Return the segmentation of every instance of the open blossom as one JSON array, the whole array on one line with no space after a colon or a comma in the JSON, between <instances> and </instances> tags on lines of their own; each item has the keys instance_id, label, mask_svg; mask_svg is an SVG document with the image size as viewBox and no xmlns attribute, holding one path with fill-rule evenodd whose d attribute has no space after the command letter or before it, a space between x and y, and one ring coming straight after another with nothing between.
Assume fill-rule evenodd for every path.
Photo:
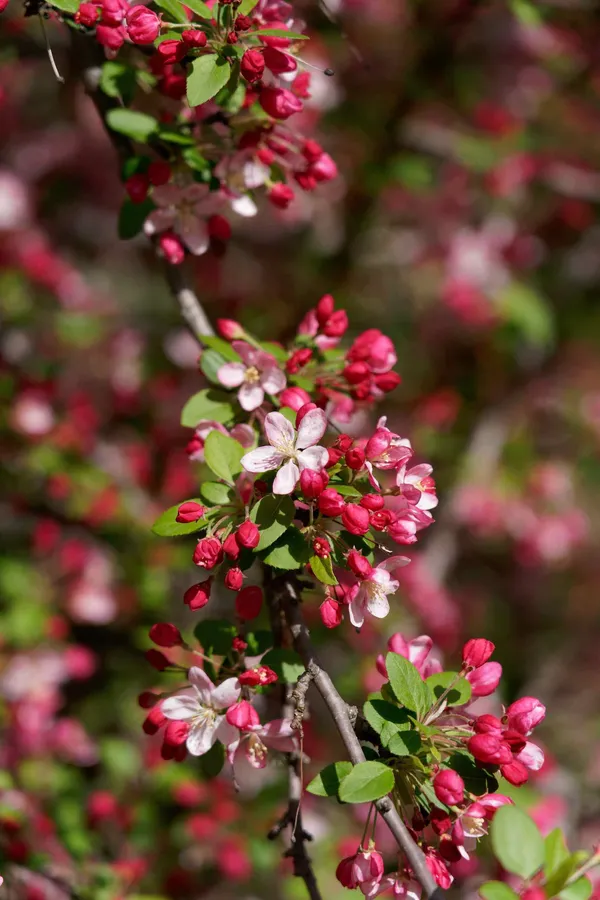
<instances>
[{"instance_id":1,"label":"open blossom","mask_svg":"<svg viewBox=\"0 0 600 900\"><path fill-rule=\"evenodd\" d=\"M166 719L189 722L190 728L186 743L189 753L194 756L200 756L208 752L218 739L227 746L237 738L238 730L228 723L223 712L239 699L241 687L237 678L229 678L216 687L203 670L193 666L189 671L188 676L190 687L163 701L161 709Z\"/></svg>"},{"instance_id":2,"label":"open blossom","mask_svg":"<svg viewBox=\"0 0 600 900\"><path fill-rule=\"evenodd\" d=\"M245 454L241 461L242 465L247 472L260 473L278 469L273 485L273 494L291 494L298 482L302 471L308 469L319 471L323 469L328 460L327 449L317 445L328 427L325 412L318 408L309 411L302 419L297 433L289 421L279 412L269 413L265 418L264 429L269 445L260 447Z\"/></svg>"},{"instance_id":3,"label":"open blossom","mask_svg":"<svg viewBox=\"0 0 600 900\"><path fill-rule=\"evenodd\" d=\"M201 255L209 249L209 234L206 219L222 206L222 196L217 192L211 192L207 185L194 182L188 185L182 186L171 183L155 187L152 193L152 199L158 208L152 211L145 220L144 229L146 235L153 236L159 233L172 230L179 236L192 254Z\"/></svg>"},{"instance_id":4,"label":"open blossom","mask_svg":"<svg viewBox=\"0 0 600 900\"><path fill-rule=\"evenodd\" d=\"M228 362L221 366L217 372L217 376L220 383L229 388L239 388L238 399L242 408L249 412L258 408L264 400L265 392L273 395L277 394L285 388L286 378L273 356L267 352L253 348L244 341L235 341L231 344L241 358L242 362Z\"/></svg>"},{"instance_id":5,"label":"open blossom","mask_svg":"<svg viewBox=\"0 0 600 900\"><path fill-rule=\"evenodd\" d=\"M400 873L393 873L383 877L379 883L374 896L387 891L392 890L391 896L396 900L420 900L422 888L415 880L409 880Z\"/></svg>"},{"instance_id":6,"label":"open blossom","mask_svg":"<svg viewBox=\"0 0 600 900\"><path fill-rule=\"evenodd\" d=\"M239 769L240 765L248 764L255 769L261 769L266 766L269 749L284 753L292 752L297 749L297 736L291 726L291 719L277 719L263 725L258 725L247 728L243 734L240 730L229 743L227 748L228 758L234 768Z\"/></svg>"},{"instance_id":7,"label":"open blossom","mask_svg":"<svg viewBox=\"0 0 600 900\"><path fill-rule=\"evenodd\" d=\"M421 464L407 470L405 465L398 469L396 477L396 483L403 497L410 503L420 509L427 510L435 508L438 503L435 482L431 476L432 466L428 464Z\"/></svg>"},{"instance_id":8,"label":"open blossom","mask_svg":"<svg viewBox=\"0 0 600 900\"><path fill-rule=\"evenodd\" d=\"M441 663L437 658L429 656L433 646L433 639L427 635L422 635L408 641L401 633L395 633L388 640L388 650L398 654L409 660L417 669L423 679L444 670ZM376 662L378 671L385 677L387 677L384 655L379 655Z\"/></svg>"},{"instance_id":9,"label":"open blossom","mask_svg":"<svg viewBox=\"0 0 600 900\"><path fill-rule=\"evenodd\" d=\"M376 566L359 585L350 602L349 609L350 620L355 627L361 627L364 622L366 612L377 618L385 618L389 612L389 607L388 595L397 592L400 583L394 579L390 572L409 563L409 558L401 556L393 556Z\"/></svg>"}]
</instances>

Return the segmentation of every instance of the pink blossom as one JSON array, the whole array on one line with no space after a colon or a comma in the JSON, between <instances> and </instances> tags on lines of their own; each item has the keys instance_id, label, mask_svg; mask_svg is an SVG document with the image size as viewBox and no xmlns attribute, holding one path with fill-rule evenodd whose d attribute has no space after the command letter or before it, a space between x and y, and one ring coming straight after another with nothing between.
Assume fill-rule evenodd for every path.
<instances>
[{"instance_id":1,"label":"pink blossom","mask_svg":"<svg viewBox=\"0 0 600 900\"><path fill-rule=\"evenodd\" d=\"M392 556L374 568L360 584L350 600L349 609L350 620L354 626L359 628L363 625L366 611L376 618L385 618L389 612L389 603L387 596L396 592L399 587L399 582L394 579L390 573L396 569L406 565L410 562L409 558L402 556Z\"/></svg>"},{"instance_id":2,"label":"pink blossom","mask_svg":"<svg viewBox=\"0 0 600 900\"><path fill-rule=\"evenodd\" d=\"M162 712L167 719L190 722L190 731L185 745L192 756L199 756L208 752L218 739L227 746L237 737L237 730L227 722L225 716L221 711L226 709L236 702L239 697L241 689L237 678L229 678L216 687L203 670L193 666L189 671L188 676L190 687L175 695L164 700L162 704Z\"/></svg>"},{"instance_id":3,"label":"pink blossom","mask_svg":"<svg viewBox=\"0 0 600 900\"><path fill-rule=\"evenodd\" d=\"M274 357L270 354L252 347L244 341L235 341L231 344L241 358L242 362L227 362L218 369L217 376L220 383L229 388L239 388L238 399L241 406L244 410L249 412L258 408L263 402L266 392L272 395L276 395L285 388L286 378Z\"/></svg>"},{"instance_id":4,"label":"pink blossom","mask_svg":"<svg viewBox=\"0 0 600 900\"><path fill-rule=\"evenodd\" d=\"M526 736L530 734L536 726L542 722L545 717L546 709L544 705L536 698L532 697L523 697L510 705L506 710L507 724L508 728L513 729Z\"/></svg>"},{"instance_id":5,"label":"pink blossom","mask_svg":"<svg viewBox=\"0 0 600 900\"><path fill-rule=\"evenodd\" d=\"M409 660L417 669L424 679L443 670L441 662L435 657L429 657L433 646L433 640L427 635L422 635L408 641L401 633L395 633L388 640L388 650L398 654ZM385 659L383 655L379 655L377 659L377 667L380 674L387 678L387 671L385 665Z\"/></svg>"},{"instance_id":6,"label":"pink blossom","mask_svg":"<svg viewBox=\"0 0 600 900\"><path fill-rule=\"evenodd\" d=\"M262 769L267 765L268 748L283 753L293 752L297 747L297 737L291 726L291 719L275 719L263 726L257 725L246 728L243 735L240 730L227 747L228 757L234 768L239 769L240 765L248 764L255 769Z\"/></svg>"},{"instance_id":7,"label":"pink blossom","mask_svg":"<svg viewBox=\"0 0 600 900\"><path fill-rule=\"evenodd\" d=\"M394 900L420 900L422 890L420 885L414 880L409 880L400 873L392 873L394 874L384 876L379 883L375 892L370 896L375 896L391 889Z\"/></svg>"},{"instance_id":8,"label":"pink blossom","mask_svg":"<svg viewBox=\"0 0 600 900\"><path fill-rule=\"evenodd\" d=\"M324 468L328 458L326 449L317 445L325 432L327 425L326 414L320 409L312 409L303 417L297 433L289 421L279 412L269 413L265 418L264 428L269 445L262 446L245 454L241 461L242 465L247 472L261 473L278 469L273 485L273 494L291 494L297 484L304 469L319 471Z\"/></svg>"},{"instance_id":9,"label":"pink blossom","mask_svg":"<svg viewBox=\"0 0 600 900\"><path fill-rule=\"evenodd\" d=\"M431 476L432 466L428 464L420 464L407 470L405 465L400 467L397 471L396 482L402 496L411 504L422 510L429 510L435 508L438 503L435 482Z\"/></svg>"},{"instance_id":10,"label":"pink blossom","mask_svg":"<svg viewBox=\"0 0 600 900\"><path fill-rule=\"evenodd\" d=\"M153 188L152 199L158 208L150 213L144 224L144 231L149 237L159 233L172 230L179 236L193 255L201 255L207 251L209 246L209 235L206 218L216 212L222 205L222 196L217 192L211 192L207 185L194 182L188 185L182 186L171 183Z\"/></svg>"},{"instance_id":11,"label":"pink blossom","mask_svg":"<svg viewBox=\"0 0 600 900\"><path fill-rule=\"evenodd\" d=\"M500 663L496 662L487 662L477 669L467 673L465 677L471 685L473 697L482 697L490 695L495 690L499 683L502 673L502 667Z\"/></svg>"}]
</instances>

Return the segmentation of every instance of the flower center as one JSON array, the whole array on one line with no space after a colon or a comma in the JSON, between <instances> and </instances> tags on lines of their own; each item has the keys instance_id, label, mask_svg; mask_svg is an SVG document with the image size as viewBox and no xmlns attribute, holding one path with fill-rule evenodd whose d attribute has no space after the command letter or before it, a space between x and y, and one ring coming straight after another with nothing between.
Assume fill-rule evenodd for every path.
<instances>
[{"instance_id":1,"label":"flower center","mask_svg":"<svg viewBox=\"0 0 600 900\"><path fill-rule=\"evenodd\" d=\"M250 366L245 372L244 379L246 383L255 384L259 382L260 378L260 374L258 370L255 366Z\"/></svg>"}]
</instances>

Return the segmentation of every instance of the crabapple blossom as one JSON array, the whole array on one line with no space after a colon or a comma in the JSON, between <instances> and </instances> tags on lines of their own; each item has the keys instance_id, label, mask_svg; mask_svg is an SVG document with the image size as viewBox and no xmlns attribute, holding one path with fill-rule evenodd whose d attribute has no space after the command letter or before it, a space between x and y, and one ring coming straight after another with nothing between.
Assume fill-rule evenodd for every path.
<instances>
[{"instance_id":1,"label":"crabapple blossom","mask_svg":"<svg viewBox=\"0 0 600 900\"><path fill-rule=\"evenodd\" d=\"M399 587L399 582L395 580L390 573L403 566L407 565L410 561L407 557L399 556L393 556L371 569L370 573L360 583L353 595L349 605L349 617L353 626L359 628L364 624L365 614L368 613L376 618L385 618L389 612L389 606L388 595L396 592Z\"/></svg>"},{"instance_id":2,"label":"crabapple blossom","mask_svg":"<svg viewBox=\"0 0 600 900\"><path fill-rule=\"evenodd\" d=\"M313 409L301 421L297 434L291 423L280 413L276 412L269 413L265 418L264 427L269 446L262 446L244 455L241 462L245 470L252 473L260 473L278 469L273 485L273 494L291 494L300 478L300 473L305 469L321 470L325 465L327 454L325 448L318 446L318 442L324 435L327 425L327 418L321 409Z\"/></svg>"},{"instance_id":3,"label":"crabapple blossom","mask_svg":"<svg viewBox=\"0 0 600 900\"><path fill-rule=\"evenodd\" d=\"M223 712L239 699L241 687L237 678L228 678L216 687L203 670L193 666L188 673L189 688L163 701L161 709L165 719L188 722L191 727L185 743L190 755L199 756L208 752L218 739L226 746L237 738L237 730L227 722Z\"/></svg>"},{"instance_id":4,"label":"crabapple blossom","mask_svg":"<svg viewBox=\"0 0 600 900\"><path fill-rule=\"evenodd\" d=\"M229 388L239 388L238 399L243 410L250 412L256 409L264 402L265 393L276 395L284 389L286 384L286 378L273 356L268 353L256 349L243 341L233 341L232 346L241 358L242 362L229 362L222 365L217 372L217 377L221 384Z\"/></svg>"},{"instance_id":5,"label":"crabapple blossom","mask_svg":"<svg viewBox=\"0 0 600 900\"><path fill-rule=\"evenodd\" d=\"M163 232L173 230L193 255L200 255L206 252L209 246L209 236L205 218L219 210L223 204L223 199L218 193L210 191L207 185L194 182L186 185L171 183L155 187L152 192L152 199L157 208L149 214L144 223L144 230L147 236L152 237Z\"/></svg>"},{"instance_id":6,"label":"crabapple blossom","mask_svg":"<svg viewBox=\"0 0 600 900\"><path fill-rule=\"evenodd\" d=\"M430 656L433 645L433 640L427 634L408 640L400 633L395 633L389 638L387 646L389 651L399 654L411 662L424 680L431 675L442 671L443 667L438 659ZM387 671L385 665L385 659L383 655L379 655L376 662L378 671L387 678Z\"/></svg>"}]
</instances>

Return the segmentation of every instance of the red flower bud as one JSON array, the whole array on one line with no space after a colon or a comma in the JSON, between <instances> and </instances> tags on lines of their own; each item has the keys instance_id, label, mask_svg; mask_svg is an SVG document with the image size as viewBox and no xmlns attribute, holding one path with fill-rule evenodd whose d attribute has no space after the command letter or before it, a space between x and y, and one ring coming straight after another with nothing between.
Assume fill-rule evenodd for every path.
<instances>
[{"instance_id":1,"label":"red flower bud","mask_svg":"<svg viewBox=\"0 0 600 900\"><path fill-rule=\"evenodd\" d=\"M331 546L328 539L323 537L317 537L313 542L312 546L314 554L320 558L329 558L331 554Z\"/></svg>"},{"instance_id":2,"label":"red flower bud","mask_svg":"<svg viewBox=\"0 0 600 900\"><path fill-rule=\"evenodd\" d=\"M262 606L263 598L263 593L260 587L256 586L249 586L244 588L237 594L235 602L235 607L238 614L242 619L249 620L256 618L259 614Z\"/></svg>"},{"instance_id":3,"label":"red flower bud","mask_svg":"<svg viewBox=\"0 0 600 900\"><path fill-rule=\"evenodd\" d=\"M142 691L138 696L137 701L139 706L143 709L149 709L153 708L158 701L160 699L158 695L150 691Z\"/></svg>"},{"instance_id":4,"label":"red flower bud","mask_svg":"<svg viewBox=\"0 0 600 900\"><path fill-rule=\"evenodd\" d=\"M148 735L153 735L157 733L160 728L164 726L167 721L166 717L163 715L160 704L157 704L151 709L142 726L144 732Z\"/></svg>"},{"instance_id":5,"label":"red flower bud","mask_svg":"<svg viewBox=\"0 0 600 900\"><path fill-rule=\"evenodd\" d=\"M357 447L354 447L347 451L345 455L345 461L348 467L354 471L358 471L363 468L365 461L365 454L363 450Z\"/></svg>"},{"instance_id":6,"label":"red flower bud","mask_svg":"<svg viewBox=\"0 0 600 900\"><path fill-rule=\"evenodd\" d=\"M92 3L83 2L80 5L78 10L75 14L74 18L76 22L85 26L90 27L94 25L98 19L99 15L97 7Z\"/></svg>"},{"instance_id":7,"label":"red flower bud","mask_svg":"<svg viewBox=\"0 0 600 900\"><path fill-rule=\"evenodd\" d=\"M185 257L185 249L180 239L172 232L167 231L161 234L158 241L161 252L164 258L172 265L178 265L182 263Z\"/></svg>"},{"instance_id":8,"label":"red flower bud","mask_svg":"<svg viewBox=\"0 0 600 900\"><path fill-rule=\"evenodd\" d=\"M243 652L248 646L247 642L243 640L240 636L236 636L232 642L232 648L239 652Z\"/></svg>"},{"instance_id":9,"label":"red flower bud","mask_svg":"<svg viewBox=\"0 0 600 900\"><path fill-rule=\"evenodd\" d=\"M328 456L328 460L325 467L327 468L331 468L337 464L340 460L344 454L339 448L333 447L327 448Z\"/></svg>"},{"instance_id":10,"label":"red flower bud","mask_svg":"<svg viewBox=\"0 0 600 900\"><path fill-rule=\"evenodd\" d=\"M526 737L521 733L514 730L508 729L504 731L502 736L504 741L508 744L513 754L519 754L525 747L526 743Z\"/></svg>"},{"instance_id":11,"label":"red flower bud","mask_svg":"<svg viewBox=\"0 0 600 900\"><path fill-rule=\"evenodd\" d=\"M320 496L328 482L328 477L325 473L317 472L310 469L306 469L302 471L300 478L300 487L304 497L308 500L313 500Z\"/></svg>"},{"instance_id":12,"label":"red flower bud","mask_svg":"<svg viewBox=\"0 0 600 900\"><path fill-rule=\"evenodd\" d=\"M162 652L152 648L145 651L145 657L148 663L159 671L163 671L172 664L170 661Z\"/></svg>"},{"instance_id":13,"label":"red flower bud","mask_svg":"<svg viewBox=\"0 0 600 900\"><path fill-rule=\"evenodd\" d=\"M193 555L193 562L198 566L209 570L213 568L221 562L223 558L223 548L220 541L214 537L210 537L199 540Z\"/></svg>"},{"instance_id":14,"label":"red flower bud","mask_svg":"<svg viewBox=\"0 0 600 900\"><path fill-rule=\"evenodd\" d=\"M307 139L304 144L302 152L303 156L310 162L314 162L323 154L323 149L319 143L311 139ZM326 320L333 310L333 298L331 298L332 304L331 310L325 317ZM330 295L326 295L328 298Z\"/></svg>"},{"instance_id":15,"label":"red flower bud","mask_svg":"<svg viewBox=\"0 0 600 900\"><path fill-rule=\"evenodd\" d=\"M149 635L151 641L159 647L168 648L183 645L183 639L178 627L170 623L157 623L150 628Z\"/></svg>"},{"instance_id":16,"label":"red flower bud","mask_svg":"<svg viewBox=\"0 0 600 900\"><path fill-rule=\"evenodd\" d=\"M259 81L264 73L265 63L263 55L261 51L256 49L248 49L243 55L240 64L240 69L241 73L246 80L251 83Z\"/></svg>"},{"instance_id":17,"label":"red flower bud","mask_svg":"<svg viewBox=\"0 0 600 900\"><path fill-rule=\"evenodd\" d=\"M92 827L103 821L114 818L118 815L119 809L118 803L114 795L108 791L99 791L92 792L88 798L86 806L88 818Z\"/></svg>"},{"instance_id":18,"label":"red flower bud","mask_svg":"<svg viewBox=\"0 0 600 900\"><path fill-rule=\"evenodd\" d=\"M487 764L508 764L512 759L512 754L508 745L497 734L478 734L469 739L467 746L469 751L477 761Z\"/></svg>"},{"instance_id":19,"label":"red flower bud","mask_svg":"<svg viewBox=\"0 0 600 900\"><path fill-rule=\"evenodd\" d=\"M384 509L370 513L370 521L371 525L375 530L382 531L386 529L393 519L393 513L389 510Z\"/></svg>"},{"instance_id":20,"label":"red flower bud","mask_svg":"<svg viewBox=\"0 0 600 900\"><path fill-rule=\"evenodd\" d=\"M450 828L452 824L450 813L435 806L430 813L430 824L434 832L438 835L446 833Z\"/></svg>"},{"instance_id":21,"label":"red flower bud","mask_svg":"<svg viewBox=\"0 0 600 900\"><path fill-rule=\"evenodd\" d=\"M502 723L499 718L490 714L483 714L473 721L473 727L476 733L483 734L489 733L501 735L503 728Z\"/></svg>"},{"instance_id":22,"label":"red flower bud","mask_svg":"<svg viewBox=\"0 0 600 900\"><path fill-rule=\"evenodd\" d=\"M172 174L170 165L165 161L160 160L154 161L148 166L147 174L150 182L153 186L161 186L167 183L170 179Z\"/></svg>"},{"instance_id":23,"label":"red flower bud","mask_svg":"<svg viewBox=\"0 0 600 900\"><path fill-rule=\"evenodd\" d=\"M321 493L318 502L319 510L325 515L335 517L340 515L344 509L345 505L345 502L343 498L336 490L328 488Z\"/></svg>"},{"instance_id":24,"label":"red flower bud","mask_svg":"<svg viewBox=\"0 0 600 900\"><path fill-rule=\"evenodd\" d=\"M511 704L506 711L508 727L527 735L545 718L546 708L537 698L531 697L524 697Z\"/></svg>"},{"instance_id":25,"label":"red flower bud","mask_svg":"<svg viewBox=\"0 0 600 900\"><path fill-rule=\"evenodd\" d=\"M234 26L237 31L245 31L249 29L252 25L252 20L249 16L242 14L238 13L235 20Z\"/></svg>"},{"instance_id":26,"label":"red flower bud","mask_svg":"<svg viewBox=\"0 0 600 900\"><path fill-rule=\"evenodd\" d=\"M171 747L177 747L185 743L191 727L189 722L180 720L173 720L168 722L163 735L163 740L165 744Z\"/></svg>"},{"instance_id":27,"label":"red flower bud","mask_svg":"<svg viewBox=\"0 0 600 900\"><path fill-rule=\"evenodd\" d=\"M176 521L182 523L191 523L199 520L205 515L205 507L194 501L187 501L179 506L178 512L176 517Z\"/></svg>"},{"instance_id":28,"label":"red flower bud","mask_svg":"<svg viewBox=\"0 0 600 900\"><path fill-rule=\"evenodd\" d=\"M506 764L501 765L500 771L503 777L512 785L519 786L527 782L529 775L528 770L523 763L516 759L513 759Z\"/></svg>"},{"instance_id":29,"label":"red flower bud","mask_svg":"<svg viewBox=\"0 0 600 900\"><path fill-rule=\"evenodd\" d=\"M370 526L369 512L358 504L354 503L348 503L344 508L341 515L343 525L351 534L362 535L368 531Z\"/></svg>"},{"instance_id":30,"label":"red flower bud","mask_svg":"<svg viewBox=\"0 0 600 900\"><path fill-rule=\"evenodd\" d=\"M343 612L342 605L332 598L330 597L323 602L319 609L320 616L323 623L326 627L331 629L340 625L343 617Z\"/></svg>"},{"instance_id":31,"label":"red flower bud","mask_svg":"<svg viewBox=\"0 0 600 900\"><path fill-rule=\"evenodd\" d=\"M244 329L237 321L229 319L216 319L216 326L219 333L223 338L230 341L242 339L245 335Z\"/></svg>"},{"instance_id":32,"label":"red flower bud","mask_svg":"<svg viewBox=\"0 0 600 900\"><path fill-rule=\"evenodd\" d=\"M327 321L323 329L325 335L329 337L336 338L342 337L348 327L348 317L345 310L337 310Z\"/></svg>"},{"instance_id":33,"label":"red flower bud","mask_svg":"<svg viewBox=\"0 0 600 900\"><path fill-rule=\"evenodd\" d=\"M207 37L205 33L198 29L189 29L182 32L182 40L187 46L190 49L203 48L207 43Z\"/></svg>"},{"instance_id":34,"label":"red flower bud","mask_svg":"<svg viewBox=\"0 0 600 900\"><path fill-rule=\"evenodd\" d=\"M125 182L125 189L132 202L137 204L144 202L147 196L149 185L149 180L146 174L141 173L137 173L130 176Z\"/></svg>"},{"instance_id":35,"label":"red flower bud","mask_svg":"<svg viewBox=\"0 0 600 900\"><path fill-rule=\"evenodd\" d=\"M343 369L342 374L348 382L349 384L354 385L358 384L370 378L370 368L363 362L356 362L348 365Z\"/></svg>"},{"instance_id":36,"label":"red flower bud","mask_svg":"<svg viewBox=\"0 0 600 900\"><path fill-rule=\"evenodd\" d=\"M294 198L294 191L287 185L281 182L277 182L270 190L268 194L269 201L276 207L282 209L286 209Z\"/></svg>"},{"instance_id":37,"label":"red flower bud","mask_svg":"<svg viewBox=\"0 0 600 900\"><path fill-rule=\"evenodd\" d=\"M107 48L114 51L119 49L125 42L127 35L125 28L121 25L115 26L102 24L96 27L96 39L98 43Z\"/></svg>"},{"instance_id":38,"label":"red flower bud","mask_svg":"<svg viewBox=\"0 0 600 900\"><path fill-rule=\"evenodd\" d=\"M482 666L467 673L466 677L471 685L473 696L487 696L495 690L500 680L502 672L502 667L500 663L491 661L483 664Z\"/></svg>"},{"instance_id":39,"label":"red flower bud","mask_svg":"<svg viewBox=\"0 0 600 900\"><path fill-rule=\"evenodd\" d=\"M174 39L168 39L160 43L157 48L157 52L165 63L172 64L181 60L186 54L189 48L184 42Z\"/></svg>"},{"instance_id":40,"label":"red flower bud","mask_svg":"<svg viewBox=\"0 0 600 900\"><path fill-rule=\"evenodd\" d=\"M400 384L402 379L399 374L393 371L375 375L374 379L374 383L377 388L385 393L391 392L393 390Z\"/></svg>"},{"instance_id":41,"label":"red flower bud","mask_svg":"<svg viewBox=\"0 0 600 900\"><path fill-rule=\"evenodd\" d=\"M187 589L184 595L184 603L189 606L191 610L195 610L203 608L209 601L212 581L209 577L209 579L201 583L196 584Z\"/></svg>"},{"instance_id":42,"label":"red flower bud","mask_svg":"<svg viewBox=\"0 0 600 900\"><path fill-rule=\"evenodd\" d=\"M226 555L232 560L236 561L240 554L240 546L237 540L235 533L231 533L225 540L223 544L223 549Z\"/></svg>"},{"instance_id":43,"label":"red flower bud","mask_svg":"<svg viewBox=\"0 0 600 900\"><path fill-rule=\"evenodd\" d=\"M232 235L232 230L231 225L227 219L224 216L217 214L210 216L207 222L208 232L211 238L224 244L230 240Z\"/></svg>"},{"instance_id":44,"label":"red flower bud","mask_svg":"<svg viewBox=\"0 0 600 900\"><path fill-rule=\"evenodd\" d=\"M160 20L157 14L143 5L137 5L129 8L126 15L126 24L129 36L132 42L136 44L152 44L157 37L160 31Z\"/></svg>"},{"instance_id":45,"label":"red flower bud","mask_svg":"<svg viewBox=\"0 0 600 900\"><path fill-rule=\"evenodd\" d=\"M337 448L344 454L351 448L354 442L350 435L342 433L340 434L335 443L335 447Z\"/></svg>"},{"instance_id":46,"label":"red flower bud","mask_svg":"<svg viewBox=\"0 0 600 900\"><path fill-rule=\"evenodd\" d=\"M362 497L359 503L363 507L372 512L381 510L384 506L384 498L378 494L367 494Z\"/></svg>"},{"instance_id":47,"label":"red flower bud","mask_svg":"<svg viewBox=\"0 0 600 900\"><path fill-rule=\"evenodd\" d=\"M366 558L357 551L353 549L348 552L347 561L352 572L359 578L363 580L369 578L373 570L371 565Z\"/></svg>"},{"instance_id":48,"label":"red flower bud","mask_svg":"<svg viewBox=\"0 0 600 900\"><path fill-rule=\"evenodd\" d=\"M438 773L433 780L433 785L434 791L438 800L447 806L454 806L463 802L464 796L464 782L460 775L452 769L446 769Z\"/></svg>"},{"instance_id":49,"label":"red flower bud","mask_svg":"<svg viewBox=\"0 0 600 900\"><path fill-rule=\"evenodd\" d=\"M319 300L315 309L315 314L319 325L321 329L334 313L335 306L335 302L332 295L326 294Z\"/></svg>"},{"instance_id":50,"label":"red flower bud","mask_svg":"<svg viewBox=\"0 0 600 900\"><path fill-rule=\"evenodd\" d=\"M251 549L255 548L258 544L260 540L260 532L256 524L247 519L246 521L239 526L236 532L236 539L239 545L246 548Z\"/></svg>"},{"instance_id":51,"label":"red flower bud","mask_svg":"<svg viewBox=\"0 0 600 900\"><path fill-rule=\"evenodd\" d=\"M286 388L278 395L282 406L288 407L297 412L302 407L308 403L310 403L310 396L303 388L293 386L293 387Z\"/></svg>"},{"instance_id":52,"label":"red flower bud","mask_svg":"<svg viewBox=\"0 0 600 900\"><path fill-rule=\"evenodd\" d=\"M474 668L478 668L488 661L494 651L495 646L491 641L484 639L471 639L464 645L462 653L463 665Z\"/></svg>"},{"instance_id":53,"label":"red flower bud","mask_svg":"<svg viewBox=\"0 0 600 900\"><path fill-rule=\"evenodd\" d=\"M309 362L314 352L309 348L301 348L301 349L294 351L287 362L285 367L287 372L290 374L295 374ZM310 398L306 391L297 387L287 389L293 391L301 391L306 397L305 402L309 402ZM283 405L288 405L290 404L285 404L281 401Z\"/></svg>"},{"instance_id":54,"label":"red flower bud","mask_svg":"<svg viewBox=\"0 0 600 900\"><path fill-rule=\"evenodd\" d=\"M259 101L261 106L266 113L273 118L283 120L302 110L303 106L302 101L293 93L289 90L284 88L265 87L260 91Z\"/></svg>"},{"instance_id":55,"label":"red flower bud","mask_svg":"<svg viewBox=\"0 0 600 900\"><path fill-rule=\"evenodd\" d=\"M250 702L241 699L239 702L229 707L226 713L226 719L229 724L243 731L250 730L261 723L258 714Z\"/></svg>"},{"instance_id":56,"label":"red flower bud","mask_svg":"<svg viewBox=\"0 0 600 900\"><path fill-rule=\"evenodd\" d=\"M225 585L229 590L238 591L242 588L243 582L243 574L240 568L236 567L229 569L225 577Z\"/></svg>"}]
</instances>

